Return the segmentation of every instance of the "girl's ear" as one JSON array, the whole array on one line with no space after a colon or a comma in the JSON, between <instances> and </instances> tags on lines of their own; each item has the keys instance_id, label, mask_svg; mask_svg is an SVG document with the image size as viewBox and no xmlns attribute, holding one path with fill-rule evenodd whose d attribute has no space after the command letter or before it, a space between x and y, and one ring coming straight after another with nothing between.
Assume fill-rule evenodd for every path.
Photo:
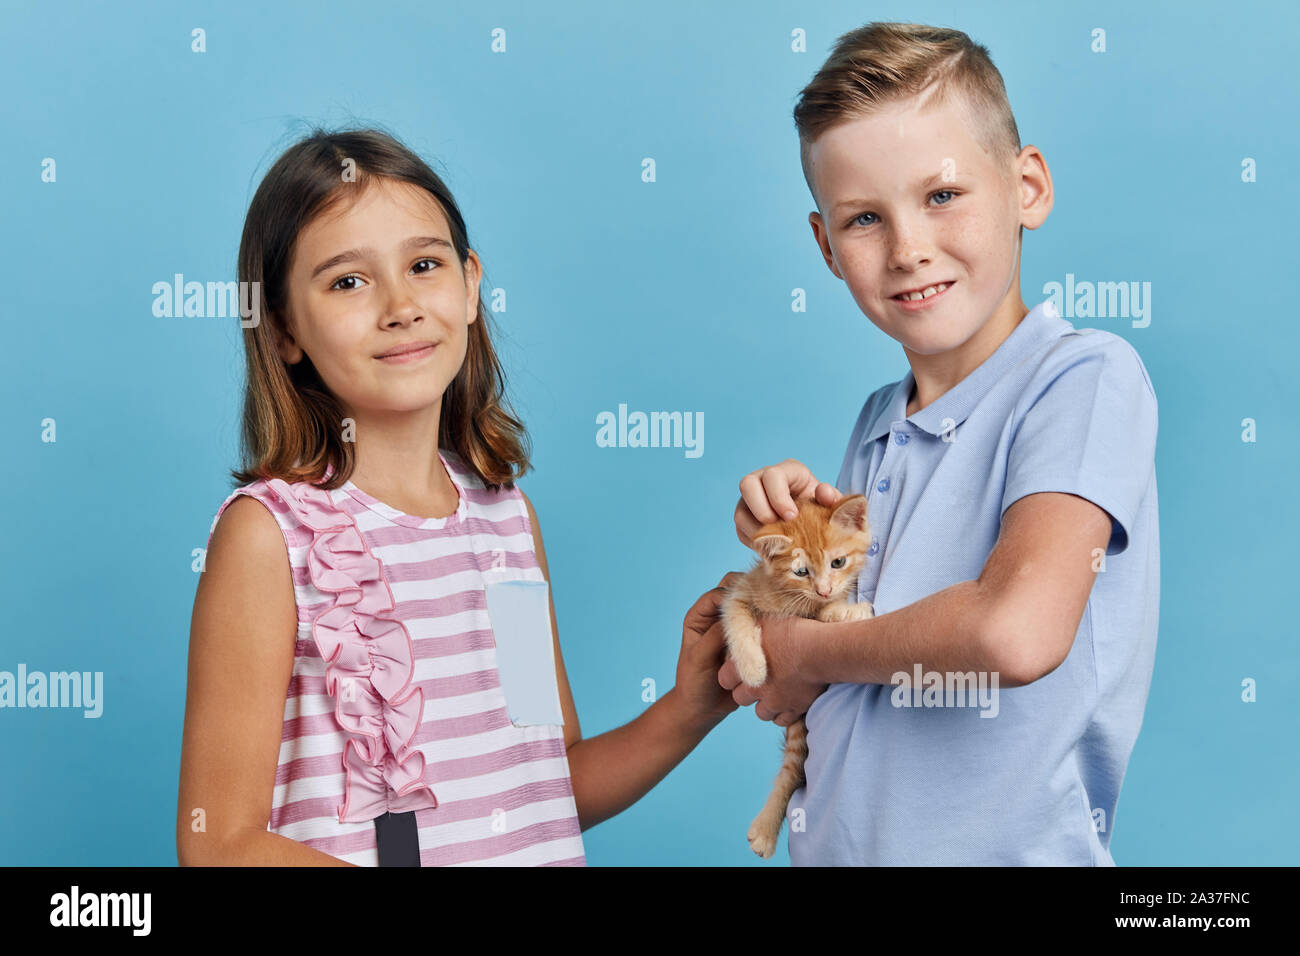
<instances>
[{"instance_id":1,"label":"girl's ear","mask_svg":"<svg viewBox=\"0 0 1300 956\"><path fill-rule=\"evenodd\" d=\"M477 319L481 290L481 282L482 274L481 263L475 252L471 248L468 252L464 270L466 282L467 302L467 325L473 324Z\"/></svg>"},{"instance_id":2,"label":"girl's ear","mask_svg":"<svg viewBox=\"0 0 1300 956\"><path fill-rule=\"evenodd\" d=\"M757 536L754 540L754 545L764 559L769 560L788 549L792 543L792 538L778 533L769 533Z\"/></svg>"},{"instance_id":3,"label":"girl's ear","mask_svg":"<svg viewBox=\"0 0 1300 956\"><path fill-rule=\"evenodd\" d=\"M296 364L302 360L304 353L287 330L286 325L279 315L271 315L271 327L275 340L277 353L286 364Z\"/></svg>"},{"instance_id":4,"label":"girl's ear","mask_svg":"<svg viewBox=\"0 0 1300 956\"><path fill-rule=\"evenodd\" d=\"M834 525L850 533L860 533L865 531L867 527L866 515L867 509L867 500L864 495L856 494L841 499L833 508L830 521Z\"/></svg>"}]
</instances>

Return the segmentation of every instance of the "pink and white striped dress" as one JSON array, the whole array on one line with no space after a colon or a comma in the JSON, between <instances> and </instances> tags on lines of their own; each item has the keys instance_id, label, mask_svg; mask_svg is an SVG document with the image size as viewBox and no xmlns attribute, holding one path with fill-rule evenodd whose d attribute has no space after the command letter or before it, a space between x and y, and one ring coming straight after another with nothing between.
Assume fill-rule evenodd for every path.
<instances>
[{"instance_id":1,"label":"pink and white striped dress","mask_svg":"<svg viewBox=\"0 0 1300 956\"><path fill-rule=\"evenodd\" d=\"M453 451L439 453L460 495L456 513L441 519L405 515L348 483L330 492L305 482L257 481L232 491L211 524L239 494L251 495L268 507L283 531L291 564L298 614L294 666L287 692L269 830L354 864L378 866L375 816L415 810L421 865L586 865L561 725L512 724L498 671L497 647L487 606L484 572L520 581L545 581L535 555L526 504L517 488L491 492Z\"/></svg>"}]
</instances>

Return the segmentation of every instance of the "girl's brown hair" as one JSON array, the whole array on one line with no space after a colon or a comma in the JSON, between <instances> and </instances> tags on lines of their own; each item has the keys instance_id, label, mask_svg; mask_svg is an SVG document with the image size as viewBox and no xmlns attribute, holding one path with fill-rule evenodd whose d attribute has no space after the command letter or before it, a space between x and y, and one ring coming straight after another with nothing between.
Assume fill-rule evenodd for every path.
<instances>
[{"instance_id":1,"label":"girl's brown hair","mask_svg":"<svg viewBox=\"0 0 1300 956\"><path fill-rule=\"evenodd\" d=\"M311 482L329 490L341 486L352 474L356 446L342 437L344 410L307 357L288 366L276 350L277 337L286 332L287 276L298 234L313 218L357 197L376 179L400 181L423 188L438 202L449 223L452 242L464 270L470 248L466 226L458 206L442 179L417 155L387 132L369 128L330 131L316 127L279 157L258 186L246 216L238 256L240 289L260 289L260 321L243 329L247 371L240 450L242 468L230 472L239 484L270 478ZM480 293L476 321L469 325L465 362L443 394L437 447L455 452L489 489L508 488L531 467L529 441L523 423L513 414L504 395L504 377L490 337L490 315Z\"/></svg>"}]
</instances>

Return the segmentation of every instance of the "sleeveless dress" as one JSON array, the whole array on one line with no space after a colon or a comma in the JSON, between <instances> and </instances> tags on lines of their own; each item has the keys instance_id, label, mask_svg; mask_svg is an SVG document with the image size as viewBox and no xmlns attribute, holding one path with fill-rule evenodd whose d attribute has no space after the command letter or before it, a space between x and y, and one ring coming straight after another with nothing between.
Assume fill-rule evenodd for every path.
<instances>
[{"instance_id":1,"label":"sleeveless dress","mask_svg":"<svg viewBox=\"0 0 1300 956\"><path fill-rule=\"evenodd\" d=\"M543 588L547 585L535 555L526 504L517 488L490 491L454 451L438 452L460 496L456 513L440 519L405 515L348 483L329 492L305 482L262 479L232 491L217 511L208 539L226 507L240 494L257 498L271 511L285 536L292 572L298 615L293 671L286 694L280 750L268 830L357 865L379 865L375 818L414 811L421 865L587 865L560 720L517 726L498 668L500 651L489 612L490 580ZM525 677L556 701L554 669L531 667ZM550 640L549 610L543 623L534 611L529 627Z\"/></svg>"}]
</instances>

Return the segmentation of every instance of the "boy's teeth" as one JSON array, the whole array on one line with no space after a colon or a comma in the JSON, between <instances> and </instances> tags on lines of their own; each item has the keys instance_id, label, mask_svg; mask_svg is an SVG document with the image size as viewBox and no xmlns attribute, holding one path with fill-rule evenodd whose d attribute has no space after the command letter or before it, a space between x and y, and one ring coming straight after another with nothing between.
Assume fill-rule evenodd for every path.
<instances>
[{"instance_id":1,"label":"boy's teeth","mask_svg":"<svg viewBox=\"0 0 1300 956\"><path fill-rule=\"evenodd\" d=\"M898 296L896 298L909 301L913 301L925 298L942 291L949 287L945 282L938 285L929 287L920 292L915 292Z\"/></svg>"}]
</instances>

